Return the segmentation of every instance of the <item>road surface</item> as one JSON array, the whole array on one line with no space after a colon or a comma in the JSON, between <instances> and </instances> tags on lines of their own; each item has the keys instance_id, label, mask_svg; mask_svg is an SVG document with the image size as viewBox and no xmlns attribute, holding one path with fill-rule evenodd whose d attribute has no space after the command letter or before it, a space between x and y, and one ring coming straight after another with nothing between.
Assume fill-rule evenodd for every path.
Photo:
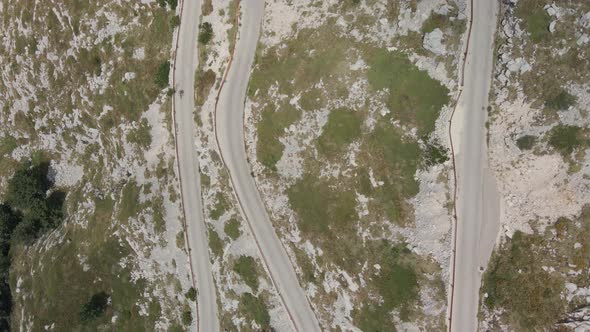
<instances>
[{"instance_id":1,"label":"road surface","mask_svg":"<svg viewBox=\"0 0 590 332\"><path fill-rule=\"evenodd\" d=\"M251 174L250 169L246 156L244 138L244 105L249 76L255 53L262 20L264 12L264 0L246 0L241 2L242 10L241 26L234 56L234 61L228 74L227 81L221 92L216 119L216 127L221 154L230 174L233 187L241 206L243 212L250 226L272 279L295 328L298 332L307 332L320 331L319 324L294 271L286 252L274 230Z\"/></svg>"},{"instance_id":2,"label":"road surface","mask_svg":"<svg viewBox=\"0 0 590 332\"><path fill-rule=\"evenodd\" d=\"M200 176L198 162L196 156L194 129L194 96L193 98L195 72L197 65L197 45L198 25L201 12L201 0L186 0L183 5L174 74L176 92L174 96L175 109L176 137L179 170L181 183L182 201L187 226L188 242L190 250L190 262L198 293L197 297L198 331L205 332L215 332L220 330L215 284L212 275L212 269L209 257L206 225L203 217L200 187ZM184 93L180 93L181 89Z\"/></svg>"},{"instance_id":3,"label":"road surface","mask_svg":"<svg viewBox=\"0 0 590 332\"><path fill-rule=\"evenodd\" d=\"M478 299L481 280L480 266L485 267L493 248L498 230L499 201L494 178L488 168L485 123L487 119L487 108L493 64L493 45L498 7L498 0L473 0L473 23L468 52L466 59L464 89L455 118L459 127L452 137L458 137L459 147L456 157L458 167L457 171L458 181L458 219L456 264L455 271L456 275L451 317L451 331L464 332L477 330Z\"/></svg>"}]
</instances>

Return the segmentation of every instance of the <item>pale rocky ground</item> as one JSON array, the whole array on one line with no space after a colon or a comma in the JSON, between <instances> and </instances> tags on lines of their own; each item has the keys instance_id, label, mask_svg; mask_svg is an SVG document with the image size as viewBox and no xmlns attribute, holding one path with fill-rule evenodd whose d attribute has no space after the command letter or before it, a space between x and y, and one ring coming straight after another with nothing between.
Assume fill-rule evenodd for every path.
<instances>
[{"instance_id":1,"label":"pale rocky ground","mask_svg":"<svg viewBox=\"0 0 590 332\"><path fill-rule=\"evenodd\" d=\"M531 103L523 92L519 82L519 74L525 73L536 67L534 63L529 64L523 57L513 57L512 39L523 39L525 33L517 20L512 16L506 16L501 21L499 60L496 64L494 86L494 103L500 111L492 120L489 133L490 163L495 172L502 199L501 215L502 233L509 236L517 229L528 233L532 232L530 221L541 227L562 216L573 217L579 215L582 207L590 202L589 182L590 168L590 155L586 155L580 163L582 169L572 174L568 172L568 167L560 154L538 154L520 151L515 143L515 138L525 134L541 136L553 127L553 123L539 124L537 120L542 114L540 109L531 108ZM587 113L590 109L587 101L590 97L590 86L564 83L568 86L567 91L578 98L578 103L569 110L560 112L559 116L562 123L587 127L590 123ZM580 38L589 35L583 15L577 23L586 34L580 34ZM517 89L516 98L509 98L509 89ZM552 22L560 23L561 14L554 14ZM555 7L549 7L548 13L556 13ZM566 11L557 9L557 13Z\"/></svg>"},{"instance_id":2,"label":"pale rocky ground","mask_svg":"<svg viewBox=\"0 0 590 332\"><path fill-rule=\"evenodd\" d=\"M320 134L329 114L329 109L313 112L304 112L301 120L287 128L280 140L285 147L282 157L277 164L277 171L282 179L278 183L264 176L264 167L256 158L256 125L260 116L253 111L258 106L247 98L246 105L246 132L247 152L259 188L272 218L288 220L286 224L276 225L292 261L296 259L291 245L303 250L313 260L323 254L321 250L302 238L297 227L297 220L289 205L285 189L302 177L304 160L303 151L311 147ZM420 182L420 193L411 200L415 211L415 225L405 228L391 225L387 233L403 235L413 251L419 254L432 256L442 269L442 277L447 282L449 266L451 231L451 219L449 210L450 162L417 172L415 176ZM328 17L334 16L329 9L335 1L312 2L308 1L289 2L275 0L267 2L261 36L260 53L270 47L277 45L294 36L296 31L305 28L318 28ZM324 314L320 314L323 325L346 330L358 330L352 323L351 312L357 307L353 298L365 284L362 276L348 276L345 271L335 270L325 271L325 282L321 285L309 283L304 284L311 301L319 301L317 291L326 292L334 300L330 303L315 303ZM384 19L376 22L369 34L363 35L354 29L351 34L356 40L369 39L379 44L396 36L405 36L409 32L419 32L423 22L433 13L446 13L451 7L448 3L455 4L459 9L459 16L464 18L465 1L428 0L417 2L417 12L412 12L407 3L401 3L397 24L391 25ZM410 54L410 58L420 69L425 70L434 78L442 82L454 94L457 86L455 74L448 73L443 62L430 55ZM350 95L346 101L330 103L332 108L364 102L363 95L367 94L368 83L362 79L351 84ZM448 132L447 123L451 108L445 107L437 121L434 137L448 149ZM445 37L435 30L424 39L424 48L440 55L448 53L445 47ZM424 314L435 316L445 312L447 305L430 299L426 290L421 294ZM384 2L378 1L370 7L362 0L358 9L368 12L382 12L385 8ZM334 165L321 170L323 176L329 177L347 173L347 169ZM370 113L376 114L388 111L384 105L370 99ZM366 212L366 197L357 194L357 211L360 217ZM426 328L412 323L398 322L403 330L414 331ZM355 144L353 143L346 154L349 165L355 165ZM350 70L354 71L366 67L363 60L351 61ZM365 125L370 128L374 121L370 114ZM298 107L298 99L293 97L289 104ZM286 96L275 94L272 99L283 100ZM343 287L339 280L347 280L348 287ZM415 136L416 132L407 132L408 136ZM338 19L337 24L347 24L342 20ZM361 236L364 230L358 229ZM301 268L295 267L300 274ZM452 62L457 63L458 56Z\"/></svg>"},{"instance_id":3,"label":"pale rocky ground","mask_svg":"<svg viewBox=\"0 0 590 332\"><path fill-rule=\"evenodd\" d=\"M35 324L36 314L27 307L34 294L20 286L26 278L39 278L46 264L56 264L49 260L60 259L52 254L56 248L68 241L66 234L74 229L93 229L99 225L88 223L96 208L93 199L109 197L115 201L115 210L111 221L109 237L131 249L131 255L125 257L118 263L131 269L131 282L146 280L146 286L136 304L142 316L148 316L148 303L154 301L160 304L162 316L156 318L155 330L166 330L180 322L180 307L189 305L183 296L191 285L188 259L183 246L177 247L177 240L182 231L180 202L176 197L178 190L174 165L174 143L169 130L169 105L163 91L148 109L138 110L150 126L151 144L144 149L128 141L127 134L139 127L138 121L125 121L109 131L103 131L100 126L89 125L88 117L100 119L114 111L123 112L117 105L105 105L100 115L92 114L94 97L102 94L114 84L113 65L117 58L103 60L100 75L88 75L86 84L78 86L69 96L75 108L68 113L59 101L55 79L67 73L65 65L67 57L79 57L79 51L109 40L117 52L123 52L118 42L130 31L143 28L140 18L151 21L157 4L152 1L135 1L125 4L117 3L101 6L91 15L78 17L61 3L37 0L22 6L5 1L0 4L0 15L6 15L6 11L13 7L23 7L22 15L43 16L40 12L50 8L62 29L69 30L75 19L83 30L68 41L69 49L57 49L44 34L34 30L48 28L28 25L15 15L0 24L1 40L0 64L4 69L12 66L13 70L3 70L0 79L0 108L5 110L0 116L0 137L13 136L19 144L10 155L2 158L5 166L27 157L33 152L41 150L51 158L50 175L57 186L72 195L77 194L80 200L68 205L67 218L62 226L39 239L33 247L26 248L24 255L29 258L43 257L48 258L18 278L18 287L13 291L15 305L13 322L22 330L41 329ZM120 199L122 185L133 180L141 189L138 204L147 202L151 205L122 223L115 217L122 208ZM30 45L24 48L35 54L18 53L15 47L22 37L37 36L36 50L32 50ZM155 208L163 212L164 229L156 229L154 220ZM77 254L84 271L91 271L94 267L86 262L86 256ZM121 80L135 85L136 72L127 72ZM0 189L4 190L10 170L2 169ZM143 47L139 46L133 52L136 59L142 60L145 55ZM162 165L166 171L165 178L157 177L156 172ZM32 120L31 128L23 127L22 116ZM92 181L95 174L105 175L99 183ZM129 15L129 10L141 11L142 15ZM44 329L51 330L56 324L47 324ZM78 245L83 248L91 245L82 241ZM87 155L88 148L96 148L93 153ZM117 147L119 155L113 153L113 147ZM72 37L64 33L61 38ZM118 316L113 316L113 324Z\"/></svg>"},{"instance_id":4,"label":"pale rocky ground","mask_svg":"<svg viewBox=\"0 0 590 332\"><path fill-rule=\"evenodd\" d=\"M268 308L272 327L278 331L289 331L292 327L286 312L262 262L262 258L259 250L232 191L228 174L220 159L220 154L215 135L214 123L215 115L215 103L218 92L218 87L225 72L230 55L230 36L228 32L232 28L234 17L230 16L234 2L229 0L213 1L213 11L208 15L202 17L201 22L211 22L214 34L213 40L206 46L208 60L198 63L202 71L212 70L216 76L215 84L205 97L203 106L197 106L196 115L197 123L196 144L202 176L208 178L207 183L201 183L205 219L209 227L209 232L215 232L223 242L222 256L218 257L211 250L210 255L213 260L213 272L221 305L222 324L224 328L236 328L240 330L256 330L261 328L255 322L248 319L240 309L240 297L244 292L263 297ZM258 267L260 285L257 291L252 290L233 270L234 262L242 255L254 257ZM224 228L232 217L239 221L241 235L233 241L225 232ZM215 210L217 198L221 193L227 201L225 212L216 220L211 215L211 211ZM234 326L228 325L227 320Z\"/></svg>"}]
</instances>

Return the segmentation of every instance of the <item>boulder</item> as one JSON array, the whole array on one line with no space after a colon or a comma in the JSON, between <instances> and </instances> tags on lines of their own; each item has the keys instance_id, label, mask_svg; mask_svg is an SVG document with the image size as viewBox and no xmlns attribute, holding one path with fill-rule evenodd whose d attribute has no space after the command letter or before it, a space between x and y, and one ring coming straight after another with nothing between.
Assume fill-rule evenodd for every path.
<instances>
[{"instance_id":1,"label":"boulder","mask_svg":"<svg viewBox=\"0 0 590 332\"><path fill-rule=\"evenodd\" d=\"M443 32L438 28L437 28L431 32L425 34L423 40L423 47L428 50L438 55L446 55L446 49L442 42L443 38Z\"/></svg>"}]
</instances>

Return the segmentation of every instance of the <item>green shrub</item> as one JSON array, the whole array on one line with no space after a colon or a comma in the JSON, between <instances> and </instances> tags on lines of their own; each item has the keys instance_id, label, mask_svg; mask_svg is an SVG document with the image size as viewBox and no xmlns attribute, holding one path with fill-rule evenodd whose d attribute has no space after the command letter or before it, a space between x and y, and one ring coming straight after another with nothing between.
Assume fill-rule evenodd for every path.
<instances>
[{"instance_id":1,"label":"green shrub","mask_svg":"<svg viewBox=\"0 0 590 332\"><path fill-rule=\"evenodd\" d=\"M240 227L240 223L237 219L233 218L227 222L227 223L224 228L224 232L233 240L236 240L241 234Z\"/></svg>"},{"instance_id":2,"label":"green shrub","mask_svg":"<svg viewBox=\"0 0 590 332\"><path fill-rule=\"evenodd\" d=\"M181 316L182 323L185 325L191 325L193 320L191 311L184 311Z\"/></svg>"},{"instance_id":3,"label":"green shrub","mask_svg":"<svg viewBox=\"0 0 590 332\"><path fill-rule=\"evenodd\" d=\"M157 69L156 74L154 81L157 87L161 89L168 87L169 83L170 66L170 62L169 61L165 61L159 65Z\"/></svg>"},{"instance_id":4,"label":"green shrub","mask_svg":"<svg viewBox=\"0 0 590 332\"><path fill-rule=\"evenodd\" d=\"M180 17L177 15L176 15L171 18L170 25L173 27L171 28L175 28L179 26L181 21L180 22Z\"/></svg>"},{"instance_id":5,"label":"green shrub","mask_svg":"<svg viewBox=\"0 0 590 332\"><path fill-rule=\"evenodd\" d=\"M214 255L218 257L221 257L223 253L223 243L216 231L212 229L210 229L208 233L208 242L211 250Z\"/></svg>"},{"instance_id":6,"label":"green shrub","mask_svg":"<svg viewBox=\"0 0 590 332\"><path fill-rule=\"evenodd\" d=\"M211 23L207 22L205 22L199 25L199 34L198 39L199 43L206 45L207 44L212 40L213 36L213 31Z\"/></svg>"},{"instance_id":7,"label":"green shrub","mask_svg":"<svg viewBox=\"0 0 590 332\"><path fill-rule=\"evenodd\" d=\"M108 302L109 296L104 292L100 292L93 295L89 301L85 304L83 306L79 314L80 320L84 323L88 322L101 316L106 310L108 306Z\"/></svg>"},{"instance_id":8,"label":"green shrub","mask_svg":"<svg viewBox=\"0 0 590 332\"><path fill-rule=\"evenodd\" d=\"M197 299L197 292L195 288L194 287L190 287L186 294L185 294L188 299L192 301L196 301Z\"/></svg>"},{"instance_id":9,"label":"green shrub","mask_svg":"<svg viewBox=\"0 0 590 332\"><path fill-rule=\"evenodd\" d=\"M525 135L520 137L516 140L516 143L517 147L521 150L528 150L532 149L532 148L536 142L537 137L535 136L529 135Z\"/></svg>"},{"instance_id":10,"label":"green shrub","mask_svg":"<svg viewBox=\"0 0 590 332\"><path fill-rule=\"evenodd\" d=\"M423 155L423 162L426 167L435 166L433 165L441 164L445 162L449 159L448 155L449 151L437 142L432 142L426 143Z\"/></svg>"},{"instance_id":11,"label":"green shrub","mask_svg":"<svg viewBox=\"0 0 590 332\"><path fill-rule=\"evenodd\" d=\"M250 293L245 293L241 296L240 303L242 309L247 317L255 321L259 325L260 325L262 330L268 330L270 323L270 316L267 308L264 302L260 297L256 297Z\"/></svg>"}]
</instances>

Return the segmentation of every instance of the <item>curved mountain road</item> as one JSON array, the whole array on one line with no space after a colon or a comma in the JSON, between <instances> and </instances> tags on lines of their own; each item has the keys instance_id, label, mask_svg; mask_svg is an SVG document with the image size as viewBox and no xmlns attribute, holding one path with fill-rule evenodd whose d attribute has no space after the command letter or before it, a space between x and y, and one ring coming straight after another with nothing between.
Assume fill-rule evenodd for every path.
<instances>
[{"instance_id":1,"label":"curved mountain road","mask_svg":"<svg viewBox=\"0 0 590 332\"><path fill-rule=\"evenodd\" d=\"M227 80L221 92L216 117L216 131L220 150L225 164L230 174L232 184L245 218L248 222L262 255L266 267L294 326L295 330L302 332L320 331L319 323L297 278L296 274L287 254L271 223L262 200L252 177L245 150L244 135L244 105L249 77L258 41L264 10L264 0L246 0L241 2L242 8L241 24L234 54L233 63L228 73Z\"/></svg>"},{"instance_id":2,"label":"curved mountain road","mask_svg":"<svg viewBox=\"0 0 590 332\"><path fill-rule=\"evenodd\" d=\"M174 95L174 113L176 137L177 160L181 186L182 205L186 223L192 277L198 291L197 300L197 330L203 332L216 332L220 330L215 284L213 279L207 237L207 228L203 216L199 166L196 154L194 119L194 99L193 95L195 72L197 65L197 46L198 26L201 13L201 0L185 0L182 4L181 24L179 29L174 68L174 87L177 91Z\"/></svg>"}]
</instances>

